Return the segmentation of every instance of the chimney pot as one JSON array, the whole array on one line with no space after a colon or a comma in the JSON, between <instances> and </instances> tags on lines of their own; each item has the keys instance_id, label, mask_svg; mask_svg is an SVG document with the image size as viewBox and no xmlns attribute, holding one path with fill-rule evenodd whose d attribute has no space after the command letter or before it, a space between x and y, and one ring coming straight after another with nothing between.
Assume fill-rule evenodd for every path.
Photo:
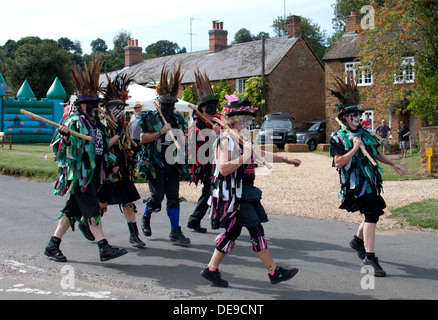
<instances>
[{"instance_id":1,"label":"chimney pot","mask_svg":"<svg viewBox=\"0 0 438 320\"><path fill-rule=\"evenodd\" d=\"M300 37L301 35L301 29L300 22L301 24L301 19L299 16L293 15L294 16L289 16L286 21L287 25L288 37Z\"/></svg>"},{"instance_id":2,"label":"chimney pot","mask_svg":"<svg viewBox=\"0 0 438 320\"><path fill-rule=\"evenodd\" d=\"M213 22L213 29L209 31L209 49L210 53L213 53L219 51L222 47L227 46L227 38L228 32L225 30L223 30L223 22L218 21L220 20L216 20L214 21Z\"/></svg>"},{"instance_id":3,"label":"chimney pot","mask_svg":"<svg viewBox=\"0 0 438 320\"><path fill-rule=\"evenodd\" d=\"M125 52L125 67L128 67L142 61L142 48L138 46L138 39L128 39L127 44L128 45L124 48Z\"/></svg>"}]
</instances>

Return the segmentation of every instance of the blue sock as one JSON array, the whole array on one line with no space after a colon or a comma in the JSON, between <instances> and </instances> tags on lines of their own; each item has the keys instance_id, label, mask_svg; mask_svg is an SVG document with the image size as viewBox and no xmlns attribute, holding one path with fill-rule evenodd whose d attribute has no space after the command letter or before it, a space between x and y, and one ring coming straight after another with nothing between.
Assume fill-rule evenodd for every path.
<instances>
[{"instance_id":1,"label":"blue sock","mask_svg":"<svg viewBox=\"0 0 438 320\"><path fill-rule=\"evenodd\" d=\"M170 220L171 226L172 228L176 228L179 227L179 220L180 212L180 208L169 208L171 209L167 209L167 214Z\"/></svg>"},{"instance_id":2,"label":"blue sock","mask_svg":"<svg viewBox=\"0 0 438 320\"><path fill-rule=\"evenodd\" d=\"M144 211L144 216L149 216L149 218L152 214L152 210L149 210L149 208L147 204L146 203L145 213Z\"/></svg>"}]
</instances>

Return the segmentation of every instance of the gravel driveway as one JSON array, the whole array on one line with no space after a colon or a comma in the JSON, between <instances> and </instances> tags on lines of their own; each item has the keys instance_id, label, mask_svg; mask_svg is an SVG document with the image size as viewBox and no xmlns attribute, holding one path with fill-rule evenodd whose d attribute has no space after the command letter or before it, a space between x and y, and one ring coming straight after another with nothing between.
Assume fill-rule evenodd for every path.
<instances>
[{"instance_id":1,"label":"gravel driveway","mask_svg":"<svg viewBox=\"0 0 438 320\"><path fill-rule=\"evenodd\" d=\"M274 165L271 172L265 167L257 168L257 177L255 183L263 192L262 202L268 214L292 215L316 219L335 220L358 223L362 221L360 214L351 213L338 209L341 201L338 197L340 191L339 174L332 166L332 158L314 153L288 153L278 152L289 157L301 159L302 163L297 169L293 166L280 163ZM404 224L392 216L391 210L415 202L433 198L438 199L438 178L429 180L389 181L383 182L383 197L388 205L377 226L382 229L396 229L400 228L419 229ZM180 186L180 196L191 202L196 202L201 192L201 184L197 187L193 184L182 182ZM139 185L139 192L148 193L147 184Z\"/></svg>"}]
</instances>

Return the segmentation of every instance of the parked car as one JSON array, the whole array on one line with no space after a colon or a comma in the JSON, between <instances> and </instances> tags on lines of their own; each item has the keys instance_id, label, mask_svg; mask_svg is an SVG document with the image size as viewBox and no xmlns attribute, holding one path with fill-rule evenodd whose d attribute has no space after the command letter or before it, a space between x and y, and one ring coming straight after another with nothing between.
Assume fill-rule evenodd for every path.
<instances>
[{"instance_id":1,"label":"parked car","mask_svg":"<svg viewBox=\"0 0 438 320\"><path fill-rule=\"evenodd\" d=\"M285 143L296 143L296 136L293 125L293 121L295 120L295 117L289 114L283 113L273 113L265 116L264 121L257 136L257 144L275 144L280 147L284 147Z\"/></svg>"},{"instance_id":2,"label":"parked car","mask_svg":"<svg viewBox=\"0 0 438 320\"><path fill-rule=\"evenodd\" d=\"M326 121L323 120L319 121L310 121L304 122L295 128L296 132L296 142L299 143L308 145L310 151L315 150L318 144L322 143L326 143Z\"/></svg>"}]
</instances>

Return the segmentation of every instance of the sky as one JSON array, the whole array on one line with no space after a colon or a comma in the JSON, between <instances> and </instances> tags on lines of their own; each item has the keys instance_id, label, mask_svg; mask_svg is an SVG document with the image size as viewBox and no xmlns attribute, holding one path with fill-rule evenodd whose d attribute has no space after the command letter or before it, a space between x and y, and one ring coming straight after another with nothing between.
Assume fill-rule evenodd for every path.
<instances>
[{"instance_id":1,"label":"sky","mask_svg":"<svg viewBox=\"0 0 438 320\"><path fill-rule=\"evenodd\" d=\"M149 45L160 40L168 40L186 48L188 52L209 49L208 31L212 29L212 21L217 20L222 21L224 30L228 30L228 45L234 40L235 33L242 28L246 28L254 35L264 32L275 35L271 26L276 17L292 14L310 19L329 35L333 33L332 25L333 11L332 5L336 0L314 0L310 1L296 0L194 0L183 1L179 0L135 0L121 1L107 0L103 1L85 0L63 1L55 0L12 0L2 4L2 14L0 18L0 46L10 39L17 41L26 36L37 36L43 39L57 40L62 37L66 37L73 41L80 41L83 53L91 53L90 43L98 38L104 39L109 50L113 49L113 38L122 31L130 33L132 39L137 39L143 50Z\"/></svg>"}]
</instances>

